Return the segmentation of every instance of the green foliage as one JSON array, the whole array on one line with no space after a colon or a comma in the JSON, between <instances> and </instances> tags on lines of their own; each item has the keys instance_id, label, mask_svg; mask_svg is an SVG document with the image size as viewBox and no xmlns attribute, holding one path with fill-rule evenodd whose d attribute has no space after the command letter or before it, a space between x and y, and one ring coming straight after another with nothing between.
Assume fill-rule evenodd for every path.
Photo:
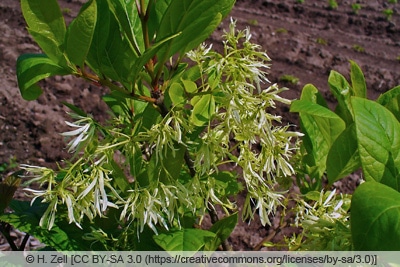
<instances>
[{"instance_id":1,"label":"green foliage","mask_svg":"<svg viewBox=\"0 0 400 267\"><path fill-rule=\"evenodd\" d=\"M0 163L0 174L5 173L8 171L10 171L18 167L18 163L17 162L16 157L12 156L14 157L10 157L9 162L6 162Z\"/></svg>"},{"instance_id":2,"label":"green foliage","mask_svg":"<svg viewBox=\"0 0 400 267\"><path fill-rule=\"evenodd\" d=\"M280 117L265 111L275 108L276 102L291 103L278 95L282 91L275 84L265 88L267 63L271 59L256 45L250 42L250 30L236 31L234 21L224 36L224 48L221 54L202 43L215 29L232 8L235 0L145 1L89 1L84 4L77 17L66 27L57 2L45 0L23 0L22 8L30 32L45 54L41 55L22 55L17 62L18 80L22 96L28 100L35 100L42 92L36 82L52 76L73 74L97 85L109 87L110 93L103 98L111 112L111 118L105 123L100 123L77 107L66 104L73 112L69 114L74 121L66 123L73 129L62 134L68 141L68 150L75 156L57 170L22 164L30 183L37 183L40 190L28 189L33 198L32 210L27 210L25 203L13 213L3 215L1 219L18 228L34 235L49 246L59 250L215 250L226 240L238 221L237 208L231 199L245 188L247 197L242 209L243 219L251 219L257 211L263 224L270 224L270 215L280 206L283 193L277 190L278 180L295 174L290 160L297 147L293 141L301 134L289 131L289 126L281 126ZM217 205L227 213L223 220L213 220L213 226L207 231L196 227L206 213L214 213ZM243 178L239 179L237 173L220 171L220 167L232 163L240 168Z\"/></svg>"},{"instance_id":3,"label":"green foliage","mask_svg":"<svg viewBox=\"0 0 400 267\"><path fill-rule=\"evenodd\" d=\"M400 245L398 241L400 238L400 194L398 190L395 190L383 184L374 182L365 182L357 188L353 196L351 207L351 219L352 237L355 250L368 250L397 251L400 249Z\"/></svg>"},{"instance_id":4,"label":"green foliage","mask_svg":"<svg viewBox=\"0 0 400 267\"><path fill-rule=\"evenodd\" d=\"M259 23L258 24L258 20L255 19L251 19L247 21L248 23L249 24L253 26L257 26Z\"/></svg>"},{"instance_id":5,"label":"green foliage","mask_svg":"<svg viewBox=\"0 0 400 267\"><path fill-rule=\"evenodd\" d=\"M356 44L352 46L352 48L354 51L362 53L365 52L365 48L363 46Z\"/></svg>"},{"instance_id":6,"label":"green foliage","mask_svg":"<svg viewBox=\"0 0 400 267\"><path fill-rule=\"evenodd\" d=\"M338 8L338 4L336 0L328 0L328 5L329 9L336 9Z\"/></svg>"},{"instance_id":7,"label":"green foliage","mask_svg":"<svg viewBox=\"0 0 400 267\"><path fill-rule=\"evenodd\" d=\"M310 191L304 197L298 200L295 210L296 214L296 219L295 224L298 228L300 225L303 230L300 234L294 235L286 240L289 250L294 250L313 251L317 250L326 251L345 251L352 250L352 245L349 218L349 210L352 197L346 194L336 194L336 190L324 192Z\"/></svg>"},{"instance_id":8,"label":"green foliage","mask_svg":"<svg viewBox=\"0 0 400 267\"><path fill-rule=\"evenodd\" d=\"M385 16L387 20L391 20L392 16L394 13L393 9L389 8L382 11L382 12Z\"/></svg>"},{"instance_id":9,"label":"green foliage","mask_svg":"<svg viewBox=\"0 0 400 267\"><path fill-rule=\"evenodd\" d=\"M299 83L299 78L295 76L287 74L280 76L279 80L282 82L285 82L290 83L295 85Z\"/></svg>"},{"instance_id":10,"label":"green foliage","mask_svg":"<svg viewBox=\"0 0 400 267\"><path fill-rule=\"evenodd\" d=\"M353 3L352 5L351 3L351 7L354 13L354 14L358 14L359 10L361 10L362 7L361 4L357 3Z\"/></svg>"},{"instance_id":11,"label":"green foliage","mask_svg":"<svg viewBox=\"0 0 400 267\"><path fill-rule=\"evenodd\" d=\"M323 45L327 45L328 43L329 42L325 39L320 37L316 39L316 43Z\"/></svg>"},{"instance_id":12,"label":"green foliage","mask_svg":"<svg viewBox=\"0 0 400 267\"><path fill-rule=\"evenodd\" d=\"M332 70L328 81L331 91L338 101L338 105L334 111L329 110L316 88L310 85L305 86L300 100L294 101L291 107L291 111L300 113L301 126L305 134L303 141L303 166L302 172L314 180L316 185L312 189L321 190L321 178L326 174L330 185L361 167L366 182L356 189L351 204L351 232L352 242L356 250L385 250L398 249L397 242L400 232L398 225L398 218L400 166L400 125L398 117L399 111L399 87L394 88L383 94L375 101L366 99L366 85L362 71L356 63L351 60L351 83L347 82L343 76ZM316 230L310 228L306 229L304 235L309 239ZM318 222L322 222L322 216L316 216ZM295 244L302 238L290 241ZM304 176L300 181L307 180ZM337 227L342 223L338 222Z\"/></svg>"},{"instance_id":13,"label":"green foliage","mask_svg":"<svg viewBox=\"0 0 400 267\"><path fill-rule=\"evenodd\" d=\"M288 32L289 31L285 28L277 28L276 31L276 33L281 34L287 34Z\"/></svg>"}]
</instances>

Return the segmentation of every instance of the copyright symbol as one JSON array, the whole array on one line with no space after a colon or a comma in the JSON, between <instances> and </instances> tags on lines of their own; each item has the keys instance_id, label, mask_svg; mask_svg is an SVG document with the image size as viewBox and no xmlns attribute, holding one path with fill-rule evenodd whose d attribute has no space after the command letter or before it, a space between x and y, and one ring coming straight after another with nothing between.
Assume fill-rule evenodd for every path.
<instances>
[{"instance_id":1,"label":"copyright symbol","mask_svg":"<svg viewBox=\"0 0 400 267\"><path fill-rule=\"evenodd\" d=\"M33 255L30 255L26 256L26 262L29 263L33 263L35 258L34 257Z\"/></svg>"}]
</instances>

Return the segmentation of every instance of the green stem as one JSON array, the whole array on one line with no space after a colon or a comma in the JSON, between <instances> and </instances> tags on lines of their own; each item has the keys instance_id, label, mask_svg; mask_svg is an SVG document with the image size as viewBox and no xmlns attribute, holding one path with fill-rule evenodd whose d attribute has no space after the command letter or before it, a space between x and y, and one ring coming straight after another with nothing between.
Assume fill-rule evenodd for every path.
<instances>
[{"instance_id":1,"label":"green stem","mask_svg":"<svg viewBox=\"0 0 400 267\"><path fill-rule=\"evenodd\" d=\"M123 93L128 98L132 98L136 100L152 103L156 105L157 99L151 97L140 95L135 94L130 92L124 88L122 87L117 86L107 79L102 79L97 76L84 72L80 72L75 75L77 75L86 80L96 84L105 86L109 88L113 91L117 91Z\"/></svg>"}]
</instances>

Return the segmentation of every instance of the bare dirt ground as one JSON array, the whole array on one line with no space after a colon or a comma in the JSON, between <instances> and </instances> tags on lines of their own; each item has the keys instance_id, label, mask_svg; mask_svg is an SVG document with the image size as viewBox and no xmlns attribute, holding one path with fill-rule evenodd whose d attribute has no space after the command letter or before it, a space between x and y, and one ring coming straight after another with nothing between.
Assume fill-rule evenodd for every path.
<instances>
[{"instance_id":1,"label":"bare dirt ground","mask_svg":"<svg viewBox=\"0 0 400 267\"><path fill-rule=\"evenodd\" d=\"M333 10L328 8L328 1L305 1L301 5L295 0L238 0L230 16L237 21L238 28L250 27L254 42L259 43L272 59L269 80L291 89L283 94L290 99L298 98L304 85L311 82L323 92L331 106L334 106L333 98L329 96L327 81L330 70L336 70L348 77L349 59L353 60L360 65L366 77L369 98L376 99L379 95L400 83L400 3L389 4L387 0L345 1L338 1L339 7ZM24 53L41 53L39 49L29 36L20 9L18 0L1 0L0 6L0 164L9 162L11 157L15 157L18 163L41 165L55 167L57 162L69 156L65 149L65 144L59 133L67 130L65 123L67 109L60 102L65 101L79 106L97 119L103 120L107 115L106 107L100 100L106 89L95 87L71 77L49 79L41 84L45 92L37 101L27 102L22 99L18 89L15 69L17 57ZM263 227L254 220L250 225L241 222L230 239L235 249L248 250L258 248L261 241L275 233L274 227ZM68 22L74 17L79 9L79 0L59 0ZM221 44L221 33L229 24L228 17L221 26L212 36L209 41L214 43L217 48ZM289 123L297 124L296 114L289 114L289 107L281 106L278 111ZM292 75L300 80L295 84L282 80L282 75ZM362 7L356 15L350 6L354 3L359 3ZM390 20L384 15L383 10L392 9L393 14ZM282 231L271 240L280 240L286 231ZM7 249L4 239L0 239L0 249ZM0 172L0 179L7 174Z\"/></svg>"}]
</instances>

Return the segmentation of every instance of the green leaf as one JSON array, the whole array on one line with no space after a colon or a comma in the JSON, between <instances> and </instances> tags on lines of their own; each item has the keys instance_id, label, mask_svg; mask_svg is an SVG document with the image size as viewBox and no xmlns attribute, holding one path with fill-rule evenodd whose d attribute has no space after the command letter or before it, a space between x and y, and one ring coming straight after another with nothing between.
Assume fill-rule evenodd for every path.
<instances>
[{"instance_id":1,"label":"green leaf","mask_svg":"<svg viewBox=\"0 0 400 267\"><path fill-rule=\"evenodd\" d=\"M65 22L58 4L57 0L21 0L21 9L28 26L28 30L40 47L49 58L56 63L66 68L66 61L63 55L62 45L63 45L66 33L66 29Z\"/></svg>"},{"instance_id":2,"label":"green leaf","mask_svg":"<svg viewBox=\"0 0 400 267\"><path fill-rule=\"evenodd\" d=\"M228 238L236 226L238 222L238 213L235 213L222 219L216 222L209 230L217 235L211 240L205 244L204 250L207 251L213 251L217 250L221 243Z\"/></svg>"},{"instance_id":3,"label":"green leaf","mask_svg":"<svg viewBox=\"0 0 400 267\"><path fill-rule=\"evenodd\" d=\"M365 79L362 71L360 67L354 61L350 60L351 70L350 74L351 78L352 87L352 96L358 96L356 97L366 98L367 91Z\"/></svg>"},{"instance_id":4,"label":"green leaf","mask_svg":"<svg viewBox=\"0 0 400 267\"><path fill-rule=\"evenodd\" d=\"M400 251L400 193L385 185L371 181L361 184L355 191L352 197L350 219L353 244L356 251Z\"/></svg>"},{"instance_id":5,"label":"green leaf","mask_svg":"<svg viewBox=\"0 0 400 267\"><path fill-rule=\"evenodd\" d=\"M122 29L122 31L129 41L132 48L137 52L142 52L145 49L144 44L142 26L136 5L135 0L108 0L109 6L115 17ZM136 56L140 55L136 52Z\"/></svg>"},{"instance_id":6,"label":"green leaf","mask_svg":"<svg viewBox=\"0 0 400 267\"><path fill-rule=\"evenodd\" d=\"M112 160L109 164L112 165L107 167L107 165L105 165L107 168L113 171L113 182L114 188L118 188L122 193L126 193L131 187L127 178L124 172L121 168L116 161Z\"/></svg>"},{"instance_id":7,"label":"green leaf","mask_svg":"<svg viewBox=\"0 0 400 267\"><path fill-rule=\"evenodd\" d=\"M34 100L38 98L41 94L43 90L36 84L41 80L52 76L59 75L65 75L70 74L69 71L63 68L56 64L49 58L45 55L41 54L24 54L18 58L17 63L17 77L18 83L22 97L26 100Z\"/></svg>"},{"instance_id":8,"label":"green leaf","mask_svg":"<svg viewBox=\"0 0 400 267\"><path fill-rule=\"evenodd\" d=\"M1 198L0 199L0 214L3 214L4 210L8 207L10 203L13 198L15 192L18 188L20 184L21 180L21 178L16 175L11 175L7 177L0 183L0 194Z\"/></svg>"},{"instance_id":9,"label":"green leaf","mask_svg":"<svg viewBox=\"0 0 400 267\"><path fill-rule=\"evenodd\" d=\"M99 76L105 76L113 80L126 84L135 78L132 74L132 67L136 64L138 56L137 55L131 46L128 39L124 37L120 30L119 23L111 12L109 6L106 1L98 1L97 8L98 17L102 19L97 20L92 42L87 58L88 63Z\"/></svg>"},{"instance_id":10,"label":"green leaf","mask_svg":"<svg viewBox=\"0 0 400 267\"><path fill-rule=\"evenodd\" d=\"M394 114L398 121L400 121L400 86L396 86L383 94L381 94L377 100L377 102L384 106Z\"/></svg>"},{"instance_id":11,"label":"green leaf","mask_svg":"<svg viewBox=\"0 0 400 267\"><path fill-rule=\"evenodd\" d=\"M126 98L126 94L123 93L118 91L113 91L109 94L103 96L102 99L108 106L117 117L119 116L129 118L132 112L131 110L131 106L127 103L131 100Z\"/></svg>"},{"instance_id":12,"label":"green leaf","mask_svg":"<svg viewBox=\"0 0 400 267\"><path fill-rule=\"evenodd\" d=\"M178 83L172 83L168 91L170 97L172 101L175 106L182 106L185 102L186 101L184 88Z\"/></svg>"},{"instance_id":13,"label":"green leaf","mask_svg":"<svg viewBox=\"0 0 400 267\"><path fill-rule=\"evenodd\" d=\"M165 13L172 1L173 0L169 0L157 1L152 0L151 9L149 14L148 27L148 32L149 36L155 36L156 32L160 26L160 23Z\"/></svg>"},{"instance_id":14,"label":"green leaf","mask_svg":"<svg viewBox=\"0 0 400 267\"><path fill-rule=\"evenodd\" d=\"M182 79L182 82L184 86L186 92L189 93L194 93L198 91L198 88L196 83L191 80L186 80Z\"/></svg>"},{"instance_id":15,"label":"green leaf","mask_svg":"<svg viewBox=\"0 0 400 267\"><path fill-rule=\"evenodd\" d=\"M40 200L35 201L32 205L27 201L21 201L13 200L10 206L14 211L13 213L5 214L0 216L0 220L4 221L10 224L15 228L27 233L37 238L41 242L59 251L76 251L80 250L83 251L96 248L96 245L92 247L90 242L83 240L82 237L85 233L90 232L90 229L86 228L83 231L73 224L69 224L67 220L67 215L63 216L57 215L53 228L50 230L39 226L40 219L47 208L47 204L40 203ZM97 248L101 250L105 248Z\"/></svg>"},{"instance_id":16,"label":"green leaf","mask_svg":"<svg viewBox=\"0 0 400 267\"><path fill-rule=\"evenodd\" d=\"M97 7L96 1L91 0L82 7L77 17L73 20L69 26L66 41L66 53L71 62L83 68L84 61L85 61L92 43L93 35L94 35L97 17Z\"/></svg>"},{"instance_id":17,"label":"green leaf","mask_svg":"<svg viewBox=\"0 0 400 267\"><path fill-rule=\"evenodd\" d=\"M332 184L336 181L350 174L358 169L361 165L358 150L357 142L356 129L354 124L352 124L343 131L334 142L329 152L327 160L327 175L329 183Z\"/></svg>"},{"instance_id":18,"label":"green leaf","mask_svg":"<svg viewBox=\"0 0 400 267\"><path fill-rule=\"evenodd\" d=\"M209 231L193 228L188 229L171 230L153 237L154 241L162 248L167 251L198 251L207 243L211 240L215 238L215 234Z\"/></svg>"},{"instance_id":19,"label":"green leaf","mask_svg":"<svg viewBox=\"0 0 400 267\"><path fill-rule=\"evenodd\" d=\"M81 109L74 105L63 101L62 104L69 108L70 109L75 113L80 116L85 117L89 116L88 114Z\"/></svg>"},{"instance_id":20,"label":"green leaf","mask_svg":"<svg viewBox=\"0 0 400 267\"><path fill-rule=\"evenodd\" d=\"M374 180L390 186L396 190L400 190L400 177L399 173L400 167L400 124L391 112L376 102L356 97L352 97L352 103L355 115L355 120L358 143L358 148L360 155L361 163L366 181Z\"/></svg>"},{"instance_id":21,"label":"green leaf","mask_svg":"<svg viewBox=\"0 0 400 267\"><path fill-rule=\"evenodd\" d=\"M154 108L152 104L148 103L142 113L138 114L135 115L135 119L141 121L141 126L139 131L146 131L150 129L154 124L158 123L161 119L160 113Z\"/></svg>"},{"instance_id":22,"label":"green leaf","mask_svg":"<svg viewBox=\"0 0 400 267\"><path fill-rule=\"evenodd\" d=\"M198 101L194 104L194 107L190 118L192 123L197 126L202 126L208 123L213 115L215 114L215 100L213 96L208 94L201 97L200 97Z\"/></svg>"},{"instance_id":23,"label":"green leaf","mask_svg":"<svg viewBox=\"0 0 400 267\"><path fill-rule=\"evenodd\" d=\"M328 83L331 91L337 100L338 104L335 111L346 123L348 125L352 124L353 120L352 109L350 100L352 95L352 89L350 85L344 76L337 72L332 70L330 73L328 80Z\"/></svg>"},{"instance_id":24,"label":"green leaf","mask_svg":"<svg viewBox=\"0 0 400 267\"><path fill-rule=\"evenodd\" d=\"M303 100L312 102L318 104L323 107L328 108L328 106L325 100L318 90L314 85L310 84L307 84L303 87L300 100Z\"/></svg>"},{"instance_id":25,"label":"green leaf","mask_svg":"<svg viewBox=\"0 0 400 267\"><path fill-rule=\"evenodd\" d=\"M227 197L235 195L242 189L241 184L237 182L237 176L232 172L225 171L221 171L216 173L212 174L212 176L215 180L215 188L218 193L218 197L223 196L223 197Z\"/></svg>"},{"instance_id":26,"label":"green leaf","mask_svg":"<svg viewBox=\"0 0 400 267\"><path fill-rule=\"evenodd\" d=\"M345 123L341 118L329 109L312 102L304 100L297 100L291 103L290 112L300 112L300 119L301 127L305 135L303 139L303 145L307 153L304 157L303 161L307 166L309 176L310 175L314 178L320 178L326 170L326 163L329 151L333 143L345 128Z\"/></svg>"},{"instance_id":27,"label":"green leaf","mask_svg":"<svg viewBox=\"0 0 400 267\"><path fill-rule=\"evenodd\" d=\"M139 183L142 187L156 184L159 180L165 184L171 184L170 179L176 180L179 178L184 160L184 155L186 150L185 146L176 144L174 149L167 149L164 155L161 156L155 153L153 153L150 160L145 172L141 173L137 179Z\"/></svg>"},{"instance_id":28,"label":"green leaf","mask_svg":"<svg viewBox=\"0 0 400 267\"><path fill-rule=\"evenodd\" d=\"M217 1L213 0L204 0L200 1L196 0L187 0L183 1L179 0L173 0L166 10L161 21L156 34L156 41L159 41L176 34L181 33L179 36L168 42L168 45L160 53L158 58L165 60L171 56L178 52L182 54L196 47L208 37L212 33L222 20L231 10L235 1L233 0L221 0Z\"/></svg>"},{"instance_id":29,"label":"green leaf","mask_svg":"<svg viewBox=\"0 0 400 267\"><path fill-rule=\"evenodd\" d=\"M177 33L179 34L172 35L165 38L155 43L150 47L143 52L139 57L136 63L133 65L132 74L133 78L134 76L135 78L139 71L143 69L144 65L150 61L157 53L160 49L162 49L169 40L173 39L181 33Z\"/></svg>"}]
</instances>

